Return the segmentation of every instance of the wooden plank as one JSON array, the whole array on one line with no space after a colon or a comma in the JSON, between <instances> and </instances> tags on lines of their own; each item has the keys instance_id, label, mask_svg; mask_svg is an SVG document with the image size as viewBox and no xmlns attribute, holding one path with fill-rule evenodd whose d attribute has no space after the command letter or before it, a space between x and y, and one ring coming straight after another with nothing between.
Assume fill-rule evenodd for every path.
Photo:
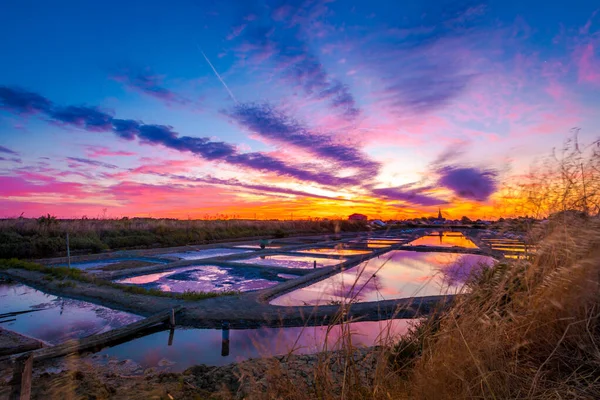
<instances>
[{"instance_id":1,"label":"wooden plank","mask_svg":"<svg viewBox=\"0 0 600 400\"><path fill-rule=\"evenodd\" d=\"M29 352L29 354L18 357L15 361L13 370L12 387L10 398L12 400L30 400L31 394L32 373L33 367L33 354Z\"/></svg>"},{"instance_id":2,"label":"wooden plank","mask_svg":"<svg viewBox=\"0 0 600 400\"><path fill-rule=\"evenodd\" d=\"M35 361L64 356L90 349L103 347L110 343L123 339L136 334L138 332L157 324L169 321L172 315L177 312L181 311L183 307L177 306L172 309L163 311L140 321L100 334L87 337L80 339L73 339L55 346L45 348L32 352Z\"/></svg>"}]
</instances>

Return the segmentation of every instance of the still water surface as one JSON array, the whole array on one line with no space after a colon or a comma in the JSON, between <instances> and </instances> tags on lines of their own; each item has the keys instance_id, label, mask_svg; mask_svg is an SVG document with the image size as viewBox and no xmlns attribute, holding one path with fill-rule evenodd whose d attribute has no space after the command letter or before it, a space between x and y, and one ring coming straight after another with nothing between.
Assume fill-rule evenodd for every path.
<instances>
[{"instance_id":1,"label":"still water surface","mask_svg":"<svg viewBox=\"0 0 600 400\"><path fill-rule=\"evenodd\" d=\"M213 265L198 266L182 267L167 271L125 278L117 281L117 283L142 286L146 288L155 288L162 291L182 293L186 291L202 291L206 292L236 290L245 291L264 289L275 285L286 280L271 274L270 279L257 268L228 267Z\"/></svg>"},{"instance_id":2,"label":"still water surface","mask_svg":"<svg viewBox=\"0 0 600 400\"><path fill-rule=\"evenodd\" d=\"M364 262L352 268L311 285L285 294L272 300L271 304L284 306L317 305L333 304L341 302L363 302L423 296L459 293L463 288L464 282L473 271L494 264L491 257L468 254L404 251L395 250Z\"/></svg>"},{"instance_id":3,"label":"still water surface","mask_svg":"<svg viewBox=\"0 0 600 400\"><path fill-rule=\"evenodd\" d=\"M417 246L419 245L424 246L449 247L478 248L475 244L461 233L441 233L423 236L407 244Z\"/></svg>"},{"instance_id":4,"label":"still water surface","mask_svg":"<svg viewBox=\"0 0 600 400\"><path fill-rule=\"evenodd\" d=\"M0 283L0 314L30 310L34 310L33 312L2 318L1 320L17 319L13 321L0 323L1 327L53 344L57 344L69 339L80 338L114 329L140 320L142 317L132 314L114 310L87 302L59 297L41 292L26 285L15 283Z\"/></svg>"},{"instance_id":5,"label":"still water surface","mask_svg":"<svg viewBox=\"0 0 600 400\"><path fill-rule=\"evenodd\" d=\"M333 326L327 334L327 326L247 329L241 330L233 329L229 330L229 342L224 344L222 338L222 331L217 329L175 329L172 344L168 346L170 331L157 332L104 350L95 358L106 357L116 357L121 360L130 359L139 364L143 369L153 367L160 369L166 367L173 371L182 371L191 366L199 364L216 365L224 365L250 358L267 357L286 354L294 349L294 354L307 354L319 352L325 349L334 350L339 348L340 338L344 336L342 332L350 332L353 345L359 347L387 343L406 333L408 328L415 320L398 320L358 322L349 323L344 326Z\"/></svg>"}]
</instances>

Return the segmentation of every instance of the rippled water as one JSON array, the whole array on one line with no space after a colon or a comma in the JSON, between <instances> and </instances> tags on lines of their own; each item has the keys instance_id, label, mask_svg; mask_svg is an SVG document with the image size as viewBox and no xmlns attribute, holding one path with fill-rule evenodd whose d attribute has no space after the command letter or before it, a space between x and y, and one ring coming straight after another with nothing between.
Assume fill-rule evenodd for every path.
<instances>
[{"instance_id":1,"label":"rippled water","mask_svg":"<svg viewBox=\"0 0 600 400\"><path fill-rule=\"evenodd\" d=\"M291 268L307 269L314 268L314 262L317 261L317 268L339 264L346 259L332 259L303 256L277 255L267 255L243 260L235 261L241 263L258 264L268 266Z\"/></svg>"},{"instance_id":2,"label":"rippled water","mask_svg":"<svg viewBox=\"0 0 600 400\"><path fill-rule=\"evenodd\" d=\"M255 268L231 267L226 267L214 265L203 265L199 266L182 267L167 271L131 277L117 281L117 283L139 285L148 288L155 288L162 291L182 293L186 291L202 291L206 292L236 290L243 291L259 290L273 286L285 280L273 274L264 274Z\"/></svg>"},{"instance_id":3,"label":"rippled water","mask_svg":"<svg viewBox=\"0 0 600 400\"><path fill-rule=\"evenodd\" d=\"M286 354L293 349L295 354L308 354L318 352L324 349L336 349L343 330L340 326L333 327L327 335L327 327L316 327L267 328L238 330L232 328L229 332L229 343L223 346L222 331L215 329L178 329L174 332L172 345L168 346L170 331L158 332L102 351L93 357L101 359L105 357L117 357L122 360L130 359L141 365L142 369L153 367L160 369L161 366L174 371L182 371L191 366L199 364L216 365L224 365L250 358L267 357ZM356 322L345 325L344 330L352 335L352 344L358 347L375 345L398 339L399 335L406 334L408 327L416 321L403 319L373 322Z\"/></svg>"},{"instance_id":4,"label":"rippled water","mask_svg":"<svg viewBox=\"0 0 600 400\"><path fill-rule=\"evenodd\" d=\"M132 314L114 310L83 301L76 300L49 295L25 285L14 283L0 283L0 314L29 310L37 310L33 312L4 318L0 320L17 319L15 321L0 323L1 327L54 344L60 343L68 339L80 338L114 329L140 320L142 317Z\"/></svg>"},{"instance_id":5,"label":"rippled water","mask_svg":"<svg viewBox=\"0 0 600 400\"><path fill-rule=\"evenodd\" d=\"M364 262L352 268L311 285L283 295L272 300L270 304L285 306L329 304L352 301L361 302L445 294L453 294L461 291L465 280L474 269L493 264L493 259L489 257L467 254L404 251L396 250Z\"/></svg>"}]
</instances>

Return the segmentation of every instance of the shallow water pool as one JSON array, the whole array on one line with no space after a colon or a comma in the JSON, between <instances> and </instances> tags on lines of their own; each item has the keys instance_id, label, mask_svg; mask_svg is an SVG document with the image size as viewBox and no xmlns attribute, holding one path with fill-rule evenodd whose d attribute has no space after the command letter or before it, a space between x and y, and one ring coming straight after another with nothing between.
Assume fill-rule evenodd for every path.
<instances>
[{"instance_id":1,"label":"shallow water pool","mask_svg":"<svg viewBox=\"0 0 600 400\"><path fill-rule=\"evenodd\" d=\"M87 302L59 297L41 292L28 286L17 283L0 283L0 314L23 311L35 311L8 317L0 318L0 321L15 319L15 321L0 323L1 327L53 344L57 344L69 339L80 338L114 329L137 321L143 318L133 314L114 310Z\"/></svg>"},{"instance_id":2,"label":"shallow water pool","mask_svg":"<svg viewBox=\"0 0 600 400\"><path fill-rule=\"evenodd\" d=\"M252 250L238 249L229 249L217 248L215 249L211 249L192 251L173 253L168 253L160 255L165 256L174 257L185 260L196 260L214 257L226 256L236 254L241 254L250 252Z\"/></svg>"},{"instance_id":3,"label":"shallow water pool","mask_svg":"<svg viewBox=\"0 0 600 400\"><path fill-rule=\"evenodd\" d=\"M437 234L423 236L419 238L408 243L409 245L418 246L418 245L423 246L448 247L478 248L477 247L474 242L473 242L462 234L453 234L449 235L441 233Z\"/></svg>"},{"instance_id":4,"label":"shallow water pool","mask_svg":"<svg viewBox=\"0 0 600 400\"><path fill-rule=\"evenodd\" d=\"M337 258L335 259L320 258L305 256L277 255L268 255L237 261L236 262L269 266L289 268L307 269L314 268L314 262L317 261L317 268L339 264L346 260Z\"/></svg>"},{"instance_id":5,"label":"shallow water pool","mask_svg":"<svg viewBox=\"0 0 600 400\"><path fill-rule=\"evenodd\" d=\"M343 302L363 302L423 296L458 293L462 290L464 282L473 270L494 264L491 257L467 254L424 252L417 252L396 250L363 262L357 266L306 287L285 294L272 300L270 304L284 306L317 305L336 304Z\"/></svg>"},{"instance_id":6,"label":"shallow water pool","mask_svg":"<svg viewBox=\"0 0 600 400\"><path fill-rule=\"evenodd\" d=\"M99 260L78 262L72 262L71 265L72 268L83 269L83 270L100 268L107 266L125 262L137 261L141 261L150 263L161 264L168 263L168 261L161 259L157 258L145 257L132 257L130 258L116 258ZM67 263L57 264L54 266L67 266Z\"/></svg>"},{"instance_id":7,"label":"shallow water pool","mask_svg":"<svg viewBox=\"0 0 600 400\"><path fill-rule=\"evenodd\" d=\"M233 328L229 332L229 342L223 343L221 329L175 329L172 344L168 346L170 331L162 331L109 348L93 356L97 359L108 359L115 357L121 360L130 359L141 366L140 373L147 368L168 369L172 371L182 371L191 366L199 364L216 365L224 365L250 358L267 357L286 354L293 349L295 354L307 354L338 348L337 343L342 335L342 329L339 325L333 327L327 336L327 326L314 327L268 328L238 330ZM352 344L358 347L371 346L397 340L399 336L404 334L415 321L398 319L385 321L354 322L345 325L344 330L352 335Z\"/></svg>"},{"instance_id":8,"label":"shallow water pool","mask_svg":"<svg viewBox=\"0 0 600 400\"><path fill-rule=\"evenodd\" d=\"M314 249L297 250L297 252L302 253L312 253L330 255L338 255L342 256L346 255L348 256L359 255L370 254L371 252L367 250L360 250L341 248L312 248Z\"/></svg>"},{"instance_id":9,"label":"shallow water pool","mask_svg":"<svg viewBox=\"0 0 600 400\"><path fill-rule=\"evenodd\" d=\"M250 291L268 288L286 280L271 273L264 273L256 268L228 267L213 265L182 267L167 271L131 277L116 281L117 283L142 286L149 289L153 288L168 292L182 293L186 291L202 291L207 292L237 290L242 291Z\"/></svg>"}]
</instances>

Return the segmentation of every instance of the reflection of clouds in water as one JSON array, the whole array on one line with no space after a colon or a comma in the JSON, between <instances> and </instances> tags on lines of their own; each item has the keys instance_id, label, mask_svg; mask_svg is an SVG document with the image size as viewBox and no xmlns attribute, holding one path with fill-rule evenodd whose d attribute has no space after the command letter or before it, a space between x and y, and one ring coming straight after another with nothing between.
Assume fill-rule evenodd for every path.
<instances>
[{"instance_id":1,"label":"reflection of clouds in water","mask_svg":"<svg viewBox=\"0 0 600 400\"><path fill-rule=\"evenodd\" d=\"M241 268L233 268L210 265L204 266L196 266L180 268L166 273L146 275L141 277L130 278L120 281L120 283L130 283L134 284L140 282L148 287L153 287L164 291L180 293L187 291L203 291L207 292L216 291L236 290L245 291L262 289L278 284L277 280L264 279L260 277L261 272L255 269Z\"/></svg>"},{"instance_id":2,"label":"reflection of clouds in water","mask_svg":"<svg viewBox=\"0 0 600 400\"><path fill-rule=\"evenodd\" d=\"M493 260L483 257L475 255L462 255L439 269L444 276L444 280L450 285L464 284L472 275L477 274L483 269L493 265Z\"/></svg>"},{"instance_id":3,"label":"reflection of clouds in water","mask_svg":"<svg viewBox=\"0 0 600 400\"><path fill-rule=\"evenodd\" d=\"M2 312L7 311L40 310L15 316L16 321L12 321L8 327L12 330L53 344L57 344L68 339L78 338L102 332L140 320L141 317L85 302L67 298L58 298L17 283L10 288L0 284L0 290L4 295L0 308Z\"/></svg>"},{"instance_id":4,"label":"reflection of clouds in water","mask_svg":"<svg viewBox=\"0 0 600 400\"><path fill-rule=\"evenodd\" d=\"M447 264L462 265L456 261L462 259L470 261L472 265L490 258L476 255L465 255L453 253L429 253L394 250L380 257L371 259L357 266L313 284L282 295L272 300L270 304L287 306L302 305L312 305L354 301L378 301L384 299L395 299L420 296L441 295L457 293L463 288L456 280L450 281L446 280L443 272Z\"/></svg>"},{"instance_id":5,"label":"reflection of clouds in water","mask_svg":"<svg viewBox=\"0 0 600 400\"><path fill-rule=\"evenodd\" d=\"M273 266L291 268L309 269L314 267L314 261L317 261L317 267L336 265L346 260L342 258L331 259L321 258L315 258L303 256L272 255L271 255L267 256L262 256L239 261L237 262L252 264L260 264L268 266Z\"/></svg>"},{"instance_id":6,"label":"reflection of clouds in water","mask_svg":"<svg viewBox=\"0 0 600 400\"><path fill-rule=\"evenodd\" d=\"M225 357L221 356L221 331L214 329L176 329L173 345L167 347L168 331L159 332L101 351L101 355L117 356L121 359L131 359L146 368L159 366L159 362L164 359L174 363L172 370L182 371L192 365L200 364L215 365L223 365L250 358L284 355L293 350L295 354L314 353L325 349L334 350L339 348L340 342L350 334L353 345L359 347L385 343L395 343L399 336L406 333L410 325L417 320L390 320L386 321L370 321L349 323L344 326L293 327L287 328L265 328L241 330L234 329L230 330L230 355Z\"/></svg>"}]
</instances>

